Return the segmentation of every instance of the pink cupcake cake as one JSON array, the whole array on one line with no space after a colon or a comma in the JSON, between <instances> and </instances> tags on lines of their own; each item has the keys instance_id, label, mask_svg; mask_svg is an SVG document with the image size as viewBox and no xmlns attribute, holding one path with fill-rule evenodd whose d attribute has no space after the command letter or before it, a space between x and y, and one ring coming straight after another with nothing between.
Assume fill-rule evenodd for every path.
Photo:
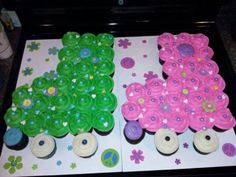
<instances>
[{"instance_id":1,"label":"pink cupcake cake","mask_svg":"<svg viewBox=\"0 0 236 177\"><path fill-rule=\"evenodd\" d=\"M223 92L226 85L224 79L218 74L219 68L215 61L211 59L214 54L213 50L208 46L209 40L206 36L200 33L196 34L181 33L175 36L169 33L162 33L157 40L160 47L159 56L162 61L164 61L163 68L163 72L168 76L164 81L158 78L148 79L143 85L139 83L133 83L128 86L126 90L126 96L128 101L122 105L122 113L125 119L129 121L135 121L144 129L148 132L156 133L160 131L170 131L178 134L184 132L189 128L201 135L207 143L205 143L203 148L199 138L194 138L195 144L201 152L208 148L207 142L209 145L211 132L214 127L223 130L227 130L233 128L236 124L235 119L228 108L229 101L229 97ZM213 150L206 152L212 152L216 150L219 145L215 145ZM170 142L168 137L165 141ZM206 139L205 134L209 135Z\"/></svg>"}]
</instances>

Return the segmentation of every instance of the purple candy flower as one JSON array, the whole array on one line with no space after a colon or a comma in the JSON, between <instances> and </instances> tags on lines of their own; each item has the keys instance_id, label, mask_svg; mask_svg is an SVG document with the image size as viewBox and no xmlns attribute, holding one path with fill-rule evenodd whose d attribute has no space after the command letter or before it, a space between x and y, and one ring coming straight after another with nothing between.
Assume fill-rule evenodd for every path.
<instances>
[{"instance_id":1,"label":"purple candy flower","mask_svg":"<svg viewBox=\"0 0 236 177\"><path fill-rule=\"evenodd\" d=\"M117 42L119 42L118 45L120 47L124 47L122 48L127 49L129 45L130 47L131 45L131 41L130 43L128 39L121 39Z\"/></svg>"},{"instance_id":2,"label":"purple candy flower","mask_svg":"<svg viewBox=\"0 0 236 177\"><path fill-rule=\"evenodd\" d=\"M133 160L135 164L139 164L141 162L139 161L144 161L144 156L142 155L143 153L144 152L140 150L136 151L135 149L133 150L132 151L132 155L130 155L130 159L132 162Z\"/></svg>"},{"instance_id":3,"label":"purple candy flower","mask_svg":"<svg viewBox=\"0 0 236 177\"><path fill-rule=\"evenodd\" d=\"M150 80L154 78L158 78L158 75L153 73L153 71L148 71L148 73L145 73L144 76L146 78L145 81L146 81Z\"/></svg>"}]
</instances>

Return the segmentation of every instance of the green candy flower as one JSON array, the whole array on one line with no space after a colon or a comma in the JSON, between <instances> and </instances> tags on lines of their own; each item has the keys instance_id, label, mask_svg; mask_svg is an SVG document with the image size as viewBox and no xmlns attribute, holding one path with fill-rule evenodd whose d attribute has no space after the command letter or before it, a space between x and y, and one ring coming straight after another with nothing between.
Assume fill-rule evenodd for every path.
<instances>
[{"instance_id":1,"label":"green candy flower","mask_svg":"<svg viewBox=\"0 0 236 177\"><path fill-rule=\"evenodd\" d=\"M7 171L11 174L14 174L17 168L17 170L18 170L22 168L23 167L23 163L21 163L22 161L22 157L20 156L14 157L16 156L9 156L8 158L8 162L5 163L3 167L5 168L3 169L9 170Z\"/></svg>"}]
</instances>

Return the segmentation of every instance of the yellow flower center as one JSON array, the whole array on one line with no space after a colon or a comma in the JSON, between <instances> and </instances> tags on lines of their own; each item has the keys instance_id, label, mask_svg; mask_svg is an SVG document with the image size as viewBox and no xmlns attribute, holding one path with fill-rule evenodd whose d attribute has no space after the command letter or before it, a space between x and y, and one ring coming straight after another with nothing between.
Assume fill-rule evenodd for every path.
<instances>
[{"instance_id":1,"label":"yellow flower center","mask_svg":"<svg viewBox=\"0 0 236 177\"><path fill-rule=\"evenodd\" d=\"M183 71L182 73L181 71L181 75L184 77L188 76L187 75L187 73Z\"/></svg>"},{"instance_id":2,"label":"yellow flower center","mask_svg":"<svg viewBox=\"0 0 236 177\"><path fill-rule=\"evenodd\" d=\"M89 75L89 79L92 80L94 78L93 75Z\"/></svg>"},{"instance_id":3,"label":"yellow flower center","mask_svg":"<svg viewBox=\"0 0 236 177\"><path fill-rule=\"evenodd\" d=\"M55 87L49 87L47 91L49 93L47 94L51 94L50 95L55 93L56 89Z\"/></svg>"},{"instance_id":4,"label":"yellow flower center","mask_svg":"<svg viewBox=\"0 0 236 177\"><path fill-rule=\"evenodd\" d=\"M211 113L215 111L216 110L216 106L213 101L203 101L202 105L202 109L203 108L205 112L210 112Z\"/></svg>"},{"instance_id":5,"label":"yellow flower center","mask_svg":"<svg viewBox=\"0 0 236 177\"><path fill-rule=\"evenodd\" d=\"M23 105L26 107L30 106L32 102L31 101L30 99L26 99L23 101Z\"/></svg>"},{"instance_id":6,"label":"yellow flower center","mask_svg":"<svg viewBox=\"0 0 236 177\"><path fill-rule=\"evenodd\" d=\"M144 103L145 102L144 98L139 98L138 101L140 104Z\"/></svg>"},{"instance_id":7,"label":"yellow flower center","mask_svg":"<svg viewBox=\"0 0 236 177\"><path fill-rule=\"evenodd\" d=\"M189 93L189 90L185 88L185 89L182 90L182 93L186 95Z\"/></svg>"}]
</instances>

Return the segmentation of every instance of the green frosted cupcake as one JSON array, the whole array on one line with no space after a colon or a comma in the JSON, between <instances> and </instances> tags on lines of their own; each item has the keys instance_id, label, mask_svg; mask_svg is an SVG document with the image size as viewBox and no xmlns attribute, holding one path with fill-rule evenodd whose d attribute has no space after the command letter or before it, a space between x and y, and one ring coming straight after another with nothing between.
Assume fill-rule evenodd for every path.
<instances>
[{"instance_id":1,"label":"green frosted cupcake","mask_svg":"<svg viewBox=\"0 0 236 177\"><path fill-rule=\"evenodd\" d=\"M41 76L42 77L38 77L34 79L32 85L33 91L38 92L39 92L43 93L46 88L49 87L50 84L49 79L48 81L45 77Z\"/></svg>"},{"instance_id":2,"label":"green frosted cupcake","mask_svg":"<svg viewBox=\"0 0 236 177\"><path fill-rule=\"evenodd\" d=\"M114 55L115 54L113 48L112 48L109 46L102 46L104 45L97 47L97 57L101 60L106 60L113 61Z\"/></svg>"},{"instance_id":3,"label":"green frosted cupcake","mask_svg":"<svg viewBox=\"0 0 236 177\"><path fill-rule=\"evenodd\" d=\"M114 39L113 35L106 33L100 33L102 34L98 34L97 39L98 44L105 45L106 46L110 46L114 43Z\"/></svg>"},{"instance_id":4,"label":"green frosted cupcake","mask_svg":"<svg viewBox=\"0 0 236 177\"><path fill-rule=\"evenodd\" d=\"M22 126L22 130L24 133L25 134L30 137L33 137L43 132L43 129L45 121L44 117L40 114L36 116L34 115L28 115L25 120L25 122Z\"/></svg>"},{"instance_id":5,"label":"green frosted cupcake","mask_svg":"<svg viewBox=\"0 0 236 177\"><path fill-rule=\"evenodd\" d=\"M28 85L24 85L19 87L13 92L12 96L13 102L16 106L20 107L20 104L21 106L23 100L26 98L31 97L32 93L32 92L27 91L29 90L29 86Z\"/></svg>"},{"instance_id":6,"label":"green frosted cupcake","mask_svg":"<svg viewBox=\"0 0 236 177\"><path fill-rule=\"evenodd\" d=\"M70 84L70 80L66 77L62 76L58 76L54 82L56 86L57 86L59 90L63 92L64 91L68 90Z\"/></svg>"},{"instance_id":7,"label":"green frosted cupcake","mask_svg":"<svg viewBox=\"0 0 236 177\"><path fill-rule=\"evenodd\" d=\"M111 61L106 60L102 60L100 61L95 64L96 68L96 69L95 73L98 75L110 75L114 72L115 68L115 66L113 62Z\"/></svg>"},{"instance_id":8,"label":"green frosted cupcake","mask_svg":"<svg viewBox=\"0 0 236 177\"><path fill-rule=\"evenodd\" d=\"M73 76L74 68L75 70L73 63L68 61L64 61L60 62L57 66L57 70L56 68L58 74L62 76L69 77L69 78Z\"/></svg>"},{"instance_id":9,"label":"green frosted cupcake","mask_svg":"<svg viewBox=\"0 0 236 177\"><path fill-rule=\"evenodd\" d=\"M25 118L25 116L22 109L18 108L9 108L4 116L4 119L7 125L11 127L20 127L21 120L22 122Z\"/></svg>"},{"instance_id":10,"label":"green frosted cupcake","mask_svg":"<svg viewBox=\"0 0 236 177\"><path fill-rule=\"evenodd\" d=\"M60 50L58 53L58 57L60 61L70 61L72 62L77 60L78 56L78 48L72 47L65 47L61 49Z\"/></svg>"},{"instance_id":11,"label":"green frosted cupcake","mask_svg":"<svg viewBox=\"0 0 236 177\"><path fill-rule=\"evenodd\" d=\"M75 97L76 101L76 105L78 109L78 110L83 111L89 111L91 108L93 104L93 99L90 95L86 94L79 94Z\"/></svg>"},{"instance_id":12,"label":"green frosted cupcake","mask_svg":"<svg viewBox=\"0 0 236 177\"><path fill-rule=\"evenodd\" d=\"M81 133L90 131L92 127L92 123L91 116L88 112L79 112L74 109L71 113L71 118L69 122L70 133L74 135L79 134Z\"/></svg>"},{"instance_id":13,"label":"green frosted cupcake","mask_svg":"<svg viewBox=\"0 0 236 177\"><path fill-rule=\"evenodd\" d=\"M80 34L76 32L67 32L67 33L63 35L62 40L63 45L66 46L75 46L79 44L80 36Z\"/></svg>"},{"instance_id":14,"label":"green frosted cupcake","mask_svg":"<svg viewBox=\"0 0 236 177\"><path fill-rule=\"evenodd\" d=\"M80 38L80 43L84 45L88 45L95 46L97 44L96 40L96 36L94 34L90 33L84 33Z\"/></svg>"},{"instance_id":15,"label":"green frosted cupcake","mask_svg":"<svg viewBox=\"0 0 236 177\"><path fill-rule=\"evenodd\" d=\"M92 81L90 79L81 77L77 77L79 78L76 78L76 84L75 82L76 86L76 89L77 93L89 93L91 89L92 85Z\"/></svg>"},{"instance_id":16,"label":"green frosted cupcake","mask_svg":"<svg viewBox=\"0 0 236 177\"><path fill-rule=\"evenodd\" d=\"M52 107L55 106L55 110L58 111L63 112L65 110L69 109L72 103L72 98L73 100L72 96L68 95L70 94L63 93L61 93L57 95L56 96L51 98L51 105Z\"/></svg>"},{"instance_id":17,"label":"green frosted cupcake","mask_svg":"<svg viewBox=\"0 0 236 177\"><path fill-rule=\"evenodd\" d=\"M105 75L103 76L96 76L94 80L95 92L98 93L102 93L109 92L113 89L114 85L114 81L113 80L110 76Z\"/></svg>"},{"instance_id":18,"label":"green frosted cupcake","mask_svg":"<svg viewBox=\"0 0 236 177\"><path fill-rule=\"evenodd\" d=\"M80 46L78 52L79 59L80 58L83 60L91 60L95 55L96 57L96 48L90 45L82 45L84 46Z\"/></svg>"},{"instance_id":19,"label":"green frosted cupcake","mask_svg":"<svg viewBox=\"0 0 236 177\"><path fill-rule=\"evenodd\" d=\"M51 117L51 118L47 120L46 125L46 129L50 135L54 136L59 138L60 137L64 137L67 133L68 135L69 130L68 123L67 123L62 115L63 114L56 114Z\"/></svg>"},{"instance_id":20,"label":"green frosted cupcake","mask_svg":"<svg viewBox=\"0 0 236 177\"><path fill-rule=\"evenodd\" d=\"M80 77L84 77L89 78L89 77L91 74L92 72L93 74L93 65L90 61L86 60L81 60L80 62L75 65L75 70L79 78Z\"/></svg>"},{"instance_id":21,"label":"green frosted cupcake","mask_svg":"<svg viewBox=\"0 0 236 177\"><path fill-rule=\"evenodd\" d=\"M112 93L108 93L110 92L107 93L97 94L95 100L95 105L96 109L102 111L106 111L110 112L114 111L117 106L117 100L116 96Z\"/></svg>"},{"instance_id":22,"label":"green frosted cupcake","mask_svg":"<svg viewBox=\"0 0 236 177\"><path fill-rule=\"evenodd\" d=\"M112 114L108 112L102 111L100 112L98 112L94 114L93 119L93 127L97 130L99 131L97 132L108 132L112 130L114 126L115 122L114 124L114 118Z\"/></svg>"},{"instance_id":23,"label":"green frosted cupcake","mask_svg":"<svg viewBox=\"0 0 236 177\"><path fill-rule=\"evenodd\" d=\"M50 101L47 96L46 96L42 94L38 93L39 94L34 94L33 96L34 104L33 111L35 114L42 113L49 109L50 103Z\"/></svg>"}]
</instances>

